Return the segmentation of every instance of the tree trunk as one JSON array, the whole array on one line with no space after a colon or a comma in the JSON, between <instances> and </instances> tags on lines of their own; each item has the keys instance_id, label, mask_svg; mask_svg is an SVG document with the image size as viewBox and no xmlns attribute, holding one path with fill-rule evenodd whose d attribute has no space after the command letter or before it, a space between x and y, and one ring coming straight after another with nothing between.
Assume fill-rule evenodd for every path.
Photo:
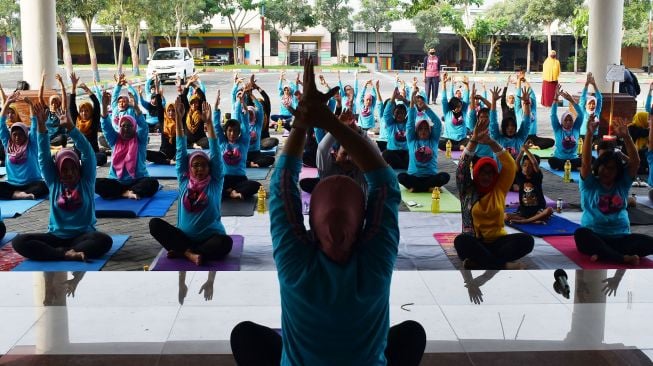
<instances>
[{"instance_id":1,"label":"tree trunk","mask_svg":"<svg viewBox=\"0 0 653 366\"><path fill-rule=\"evenodd\" d=\"M172 38L170 36L166 35L164 37L166 41L171 48L172 45Z\"/></svg>"},{"instance_id":2,"label":"tree trunk","mask_svg":"<svg viewBox=\"0 0 653 366\"><path fill-rule=\"evenodd\" d=\"M111 36L112 40L113 52L114 58L114 62L116 69L119 69L118 56L118 54L116 44L115 30L115 26L116 25L112 26Z\"/></svg>"},{"instance_id":3,"label":"tree trunk","mask_svg":"<svg viewBox=\"0 0 653 366\"><path fill-rule=\"evenodd\" d=\"M148 33L148 35L146 38L147 45L148 49L148 57L151 58L155 50L154 43L154 36L150 33Z\"/></svg>"},{"instance_id":4,"label":"tree trunk","mask_svg":"<svg viewBox=\"0 0 653 366\"><path fill-rule=\"evenodd\" d=\"M127 26L128 40L129 40L130 52L132 63L132 76L140 76L139 63L139 59L138 50L140 35L140 30L138 25Z\"/></svg>"},{"instance_id":5,"label":"tree trunk","mask_svg":"<svg viewBox=\"0 0 653 366\"><path fill-rule=\"evenodd\" d=\"M83 19L83 24L85 29L85 33L89 54L93 76L93 81L99 82L100 80L99 72L97 62L97 58L94 43L93 37L91 31L92 17L91 19L85 18L87 19Z\"/></svg>"},{"instance_id":6,"label":"tree trunk","mask_svg":"<svg viewBox=\"0 0 653 366\"><path fill-rule=\"evenodd\" d=\"M463 37L463 38L472 52L473 62L472 72L475 74L477 70L477 62L476 49L472 41L467 38L468 37Z\"/></svg>"},{"instance_id":7,"label":"tree trunk","mask_svg":"<svg viewBox=\"0 0 653 366\"><path fill-rule=\"evenodd\" d=\"M63 54L63 58L68 80L73 71L72 58L71 54L70 49L69 39L67 33L67 29L65 20L60 17L57 17L57 26L60 37L62 42Z\"/></svg>"},{"instance_id":8,"label":"tree trunk","mask_svg":"<svg viewBox=\"0 0 653 366\"><path fill-rule=\"evenodd\" d=\"M183 6L184 5L179 2L178 2L175 7L176 30L175 45L175 47L181 47L181 40L180 35L183 24L182 19L183 21L183 9L178 8L181 6L182 8Z\"/></svg>"},{"instance_id":9,"label":"tree trunk","mask_svg":"<svg viewBox=\"0 0 653 366\"><path fill-rule=\"evenodd\" d=\"M238 37L236 29L236 21L230 14L227 18L228 20L232 36L232 47L233 63L234 65L238 64L237 50L238 44Z\"/></svg>"},{"instance_id":10,"label":"tree trunk","mask_svg":"<svg viewBox=\"0 0 653 366\"><path fill-rule=\"evenodd\" d=\"M497 40L496 42L493 36L490 41L490 48L486 62L484 68L483 72L487 72L493 53L494 48L498 42Z\"/></svg>"},{"instance_id":11,"label":"tree trunk","mask_svg":"<svg viewBox=\"0 0 653 366\"><path fill-rule=\"evenodd\" d=\"M118 53L118 73L121 74L123 73L123 65L124 51L125 31L124 27L122 27L121 32L121 36L119 48Z\"/></svg>"},{"instance_id":12,"label":"tree trunk","mask_svg":"<svg viewBox=\"0 0 653 366\"><path fill-rule=\"evenodd\" d=\"M548 46L547 55L552 49L552 38L551 29L552 23L548 23L550 24L547 24L547 34Z\"/></svg>"},{"instance_id":13,"label":"tree trunk","mask_svg":"<svg viewBox=\"0 0 653 366\"><path fill-rule=\"evenodd\" d=\"M527 59L526 72L529 73L530 73L531 55L531 51L532 37L530 36L528 37L527 50Z\"/></svg>"},{"instance_id":14,"label":"tree trunk","mask_svg":"<svg viewBox=\"0 0 653 366\"><path fill-rule=\"evenodd\" d=\"M17 38L13 35L10 36L12 48L12 64L15 65L16 65L17 61L17 51L16 47L17 43Z\"/></svg>"},{"instance_id":15,"label":"tree trunk","mask_svg":"<svg viewBox=\"0 0 653 366\"><path fill-rule=\"evenodd\" d=\"M379 45L380 41L380 35L378 31L379 30L375 30L375 37L376 57L376 71L380 71L380 49Z\"/></svg>"},{"instance_id":16,"label":"tree trunk","mask_svg":"<svg viewBox=\"0 0 653 366\"><path fill-rule=\"evenodd\" d=\"M290 64L290 40L293 32L292 29L291 29L288 35L286 45L287 52L286 55L286 63L288 66L292 66ZM302 65L301 64L301 58L298 63L298 66Z\"/></svg>"},{"instance_id":17,"label":"tree trunk","mask_svg":"<svg viewBox=\"0 0 653 366\"><path fill-rule=\"evenodd\" d=\"M339 42L339 38L336 34L335 38L336 37L335 41L336 47L336 56L337 60L336 63L339 64L341 59L341 52Z\"/></svg>"},{"instance_id":18,"label":"tree trunk","mask_svg":"<svg viewBox=\"0 0 653 366\"><path fill-rule=\"evenodd\" d=\"M575 48L574 67L574 73L577 73L578 71L578 38L576 37L574 37L575 41Z\"/></svg>"}]
</instances>

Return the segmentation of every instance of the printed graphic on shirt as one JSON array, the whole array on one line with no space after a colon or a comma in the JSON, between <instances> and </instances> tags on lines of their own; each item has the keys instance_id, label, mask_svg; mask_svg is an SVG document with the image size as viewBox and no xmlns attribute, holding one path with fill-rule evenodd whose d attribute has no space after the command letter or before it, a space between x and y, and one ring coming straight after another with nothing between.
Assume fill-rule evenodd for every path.
<instances>
[{"instance_id":1,"label":"printed graphic on shirt","mask_svg":"<svg viewBox=\"0 0 653 366\"><path fill-rule=\"evenodd\" d=\"M396 141L399 142L405 142L406 140L406 132L401 130L396 130L394 136Z\"/></svg>"},{"instance_id":2,"label":"printed graphic on shirt","mask_svg":"<svg viewBox=\"0 0 653 366\"><path fill-rule=\"evenodd\" d=\"M61 193L57 199L57 206L63 210L68 211L75 211L81 207L82 203L81 195L77 189L69 189L65 188Z\"/></svg>"},{"instance_id":3,"label":"printed graphic on shirt","mask_svg":"<svg viewBox=\"0 0 653 366\"><path fill-rule=\"evenodd\" d=\"M193 190L188 190L184 196L183 201L184 206L187 211L192 212L199 212L205 209L208 205L209 200L207 194L203 191L198 192Z\"/></svg>"},{"instance_id":4,"label":"printed graphic on shirt","mask_svg":"<svg viewBox=\"0 0 653 366\"><path fill-rule=\"evenodd\" d=\"M598 207L600 211L604 214L609 214L616 213L622 210L624 206L624 202L621 196L617 195L609 194L599 195L599 200Z\"/></svg>"},{"instance_id":5,"label":"printed graphic on shirt","mask_svg":"<svg viewBox=\"0 0 653 366\"><path fill-rule=\"evenodd\" d=\"M527 207L538 206L538 201L537 192L535 186L530 182L524 182L523 187L522 201L522 205Z\"/></svg>"},{"instance_id":6,"label":"printed graphic on shirt","mask_svg":"<svg viewBox=\"0 0 653 366\"><path fill-rule=\"evenodd\" d=\"M228 165L233 166L237 165L241 162L242 156L238 148L235 148L230 146L224 151L223 156L223 161Z\"/></svg>"},{"instance_id":7,"label":"printed graphic on shirt","mask_svg":"<svg viewBox=\"0 0 653 366\"><path fill-rule=\"evenodd\" d=\"M420 146L415 152L415 156L417 161L421 163L426 163L430 161L433 157L433 150L428 146Z\"/></svg>"}]
</instances>

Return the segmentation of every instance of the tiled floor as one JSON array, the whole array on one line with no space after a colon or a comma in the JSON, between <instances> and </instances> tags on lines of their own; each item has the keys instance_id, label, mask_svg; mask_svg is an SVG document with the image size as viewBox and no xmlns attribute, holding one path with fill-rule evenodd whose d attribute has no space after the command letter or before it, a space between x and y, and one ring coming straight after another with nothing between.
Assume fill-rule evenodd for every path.
<instances>
[{"instance_id":1,"label":"tiled floor","mask_svg":"<svg viewBox=\"0 0 653 366\"><path fill-rule=\"evenodd\" d=\"M198 292L206 280L207 272L187 272L185 278L174 272L87 272L75 289L75 296L66 296L65 281L73 277L68 273L1 273L0 278L0 312L4 321L0 337L0 365L176 365L232 365L228 338L232 329L239 321L250 320L275 328L280 327L279 289L275 271L254 271L250 272L218 272L210 301ZM651 314L653 310L653 270L627 270L613 297L603 293L604 280L613 276L615 271L567 271L572 296L568 300L553 291L553 271L534 271L463 272L457 271L398 271L394 274L390 300L392 324L407 320L416 320L426 328L427 344L423 365L628 365L651 364L653 342ZM58 306L42 306L47 292L46 302Z\"/></svg>"}]
</instances>

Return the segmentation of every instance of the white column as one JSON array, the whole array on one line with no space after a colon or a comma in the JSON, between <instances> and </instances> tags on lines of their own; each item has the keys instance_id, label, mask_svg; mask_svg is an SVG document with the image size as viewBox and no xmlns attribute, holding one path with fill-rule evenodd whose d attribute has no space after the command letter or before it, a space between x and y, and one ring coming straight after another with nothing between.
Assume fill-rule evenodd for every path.
<instances>
[{"instance_id":1,"label":"white column","mask_svg":"<svg viewBox=\"0 0 653 366\"><path fill-rule=\"evenodd\" d=\"M597 84L601 92L607 93L611 92L611 84L605 80L608 64L620 64L621 54L622 29L624 0L589 0L589 7L588 53L587 58L587 71L592 72L595 77ZM619 85L615 85L616 91Z\"/></svg>"},{"instance_id":2,"label":"white column","mask_svg":"<svg viewBox=\"0 0 653 366\"><path fill-rule=\"evenodd\" d=\"M20 0L23 73L23 79L29 83L31 89L38 89L40 84L41 74L43 70L46 74L46 88L50 88L54 86L54 76L57 71L57 32L55 20L55 0Z\"/></svg>"}]
</instances>

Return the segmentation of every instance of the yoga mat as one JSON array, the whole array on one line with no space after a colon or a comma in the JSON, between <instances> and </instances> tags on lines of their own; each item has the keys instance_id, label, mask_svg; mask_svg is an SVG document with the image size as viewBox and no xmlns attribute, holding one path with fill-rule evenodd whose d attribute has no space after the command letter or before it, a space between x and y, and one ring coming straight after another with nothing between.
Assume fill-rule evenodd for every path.
<instances>
[{"instance_id":1,"label":"yoga mat","mask_svg":"<svg viewBox=\"0 0 653 366\"><path fill-rule=\"evenodd\" d=\"M616 269L649 268L653 268L653 261L647 258L640 258L640 263L638 267L628 266L620 263L596 262L590 261L590 256L581 253L577 250L573 236L551 236L549 237L545 237L544 240L582 268L585 269Z\"/></svg>"},{"instance_id":2,"label":"yoga mat","mask_svg":"<svg viewBox=\"0 0 653 366\"><path fill-rule=\"evenodd\" d=\"M13 232L7 232L0 242L0 247L4 246L6 244L12 240L16 237L17 233Z\"/></svg>"},{"instance_id":3,"label":"yoga mat","mask_svg":"<svg viewBox=\"0 0 653 366\"><path fill-rule=\"evenodd\" d=\"M550 167L550 165L548 161L544 162L545 161L541 162L540 167L562 178L564 175L564 171L559 171L554 169ZM574 181L571 183L576 183L577 185L580 180L580 175L579 171L571 171L571 177Z\"/></svg>"},{"instance_id":4,"label":"yoga mat","mask_svg":"<svg viewBox=\"0 0 653 366\"><path fill-rule=\"evenodd\" d=\"M299 177L300 180L304 178L313 178L318 177L318 172L317 168L307 167L303 166L300 172Z\"/></svg>"},{"instance_id":5,"label":"yoga mat","mask_svg":"<svg viewBox=\"0 0 653 366\"><path fill-rule=\"evenodd\" d=\"M28 210L32 208L43 201L43 199L36 200L0 200L0 206L2 213L2 219L10 218L14 218L22 215Z\"/></svg>"},{"instance_id":6,"label":"yoga mat","mask_svg":"<svg viewBox=\"0 0 653 366\"><path fill-rule=\"evenodd\" d=\"M231 252L224 258L220 260L206 261L200 267L183 258L176 258L172 259L167 257L167 249L162 249L149 267L151 271L240 271L240 258L243 251L244 237L240 235L231 235L233 242L233 246Z\"/></svg>"},{"instance_id":7,"label":"yoga mat","mask_svg":"<svg viewBox=\"0 0 653 366\"><path fill-rule=\"evenodd\" d=\"M264 150L262 148L261 152L262 154L271 156L275 156L277 152L278 148L278 144L276 147L275 145L272 149Z\"/></svg>"},{"instance_id":8,"label":"yoga mat","mask_svg":"<svg viewBox=\"0 0 653 366\"><path fill-rule=\"evenodd\" d=\"M649 198L647 195L638 195L636 198L637 203L638 205L642 205L646 207L651 208L653 209L653 203ZM4 216L4 207L2 208L3 212L3 218Z\"/></svg>"},{"instance_id":9,"label":"yoga mat","mask_svg":"<svg viewBox=\"0 0 653 366\"><path fill-rule=\"evenodd\" d=\"M455 238L461 233L434 233L433 236L437 242L441 247L449 259L456 269L463 269L462 262L459 258L455 249L454 244ZM540 267L532 260L530 256L526 256L519 259L518 262L523 263L527 269L539 269Z\"/></svg>"},{"instance_id":10,"label":"yoga mat","mask_svg":"<svg viewBox=\"0 0 653 366\"><path fill-rule=\"evenodd\" d=\"M423 193L411 193L404 187L400 185L402 199L406 204L411 212L431 212L431 193L427 192ZM461 213L461 205L459 199L449 192L446 188L442 187L441 189L440 208L440 212L447 213ZM408 206L407 201L413 201L422 206L412 207Z\"/></svg>"},{"instance_id":11,"label":"yoga mat","mask_svg":"<svg viewBox=\"0 0 653 366\"><path fill-rule=\"evenodd\" d=\"M530 235L542 237L547 236L573 235L576 229L581 226L563 217L553 214L545 224L506 224L512 227Z\"/></svg>"},{"instance_id":12,"label":"yoga mat","mask_svg":"<svg viewBox=\"0 0 653 366\"><path fill-rule=\"evenodd\" d=\"M311 194L300 190L300 194L302 203L302 211L304 215L308 215L309 214L310 204Z\"/></svg>"},{"instance_id":13,"label":"yoga mat","mask_svg":"<svg viewBox=\"0 0 653 366\"><path fill-rule=\"evenodd\" d=\"M0 176L2 176L6 175L6 167L0 167Z\"/></svg>"},{"instance_id":14,"label":"yoga mat","mask_svg":"<svg viewBox=\"0 0 653 366\"><path fill-rule=\"evenodd\" d=\"M129 237L129 235L111 235L113 242L111 249L100 258L92 259L87 262L71 261L38 261L27 259L15 267L12 271L95 271L99 271L106 263L125 243Z\"/></svg>"},{"instance_id":15,"label":"yoga mat","mask_svg":"<svg viewBox=\"0 0 653 366\"><path fill-rule=\"evenodd\" d=\"M554 146L550 148L544 149L530 149L529 151L533 154L538 156L543 159L547 159L553 156L555 150Z\"/></svg>"},{"instance_id":16,"label":"yoga mat","mask_svg":"<svg viewBox=\"0 0 653 366\"><path fill-rule=\"evenodd\" d=\"M0 271L10 271L10 270L26 259L14 251L11 244L5 245L15 238L15 236L18 234L14 232L10 232L5 234L3 238L0 242Z\"/></svg>"},{"instance_id":17,"label":"yoga mat","mask_svg":"<svg viewBox=\"0 0 653 366\"><path fill-rule=\"evenodd\" d=\"M147 164L146 167L148 172L151 177L159 179L177 179L176 169L175 165L157 164Z\"/></svg>"},{"instance_id":18,"label":"yoga mat","mask_svg":"<svg viewBox=\"0 0 653 366\"><path fill-rule=\"evenodd\" d=\"M246 174L248 179L251 180L265 180L267 176L270 169L269 167L265 168L246 168Z\"/></svg>"},{"instance_id":19,"label":"yoga mat","mask_svg":"<svg viewBox=\"0 0 653 366\"><path fill-rule=\"evenodd\" d=\"M459 160L462 154L462 151L460 150L452 150L451 153L451 159L455 160ZM442 150L437 150L441 153L439 154L446 159L446 151Z\"/></svg>"},{"instance_id":20,"label":"yoga mat","mask_svg":"<svg viewBox=\"0 0 653 366\"><path fill-rule=\"evenodd\" d=\"M507 194L505 203L506 207L517 208L519 205L519 192L517 192L509 191ZM546 202L547 207L556 208L556 201L550 198L545 195L544 197ZM563 206L565 205L563 202Z\"/></svg>"},{"instance_id":21,"label":"yoga mat","mask_svg":"<svg viewBox=\"0 0 653 366\"><path fill-rule=\"evenodd\" d=\"M234 216L253 216L256 207L257 201L257 196L253 196L248 199L244 200L228 198L223 199L221 203L221 217Z\"/></svg>"},{"instance_id":22,"label":"yoga mat","mask_svg":"<svg viewBox=\"0 0 653 366\"><path fill-rule=\"evenodd\" d=\"M154 196L145 198L138 200L123 198L111 200L106 200L96 195L95 203L96 207L96 217L101 218L105 218L109 217L116 218L155 217L163 217L166 213L177 197L178 191L168 191L160 190Z\"/></svg>"},{"instance_id":23,"label":"yoga mat","mask_svg":"<svg viewBox=\"0 0 653 366\"><path fill-rule=\"evenodd\" d=\"M629 220L631 225L653 225L653 215L643 210L636 207L630 207L627 209Z\"/></svg>"}]
</instances>

